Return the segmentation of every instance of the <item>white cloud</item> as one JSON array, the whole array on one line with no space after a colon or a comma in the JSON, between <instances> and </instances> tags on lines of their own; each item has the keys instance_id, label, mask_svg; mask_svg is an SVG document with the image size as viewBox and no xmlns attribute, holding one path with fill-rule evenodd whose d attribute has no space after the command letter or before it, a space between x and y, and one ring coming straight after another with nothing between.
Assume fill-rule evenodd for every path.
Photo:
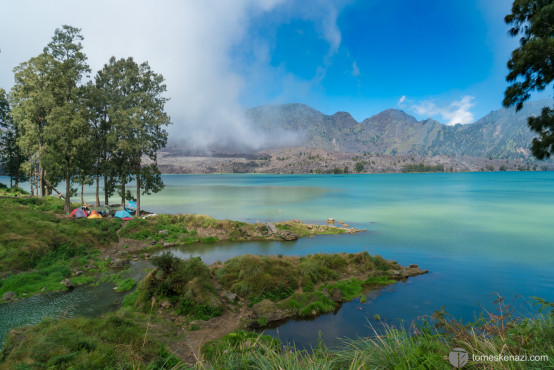
<instances>
[{"instance_id":1,"label":"white cloud","mask_svg":"<svg viewBox=\"0 0 554 370\"><path fill-rule=\"evenodd\" d=\"M439 106L430 100L426 100L419 103L410 105L410 109L414 111L420 115L429 117L432 116L439 116L444 119L448 120L447 125L464 124L469 124L474 122L474 116L470 109L476 104L472 101L476 98L470 96L465 96L458 100L454 101L446 106ZM404 95L399 101L399 104L403 103L406 99Z\"/></svg>"},{"instance_id":2,"label":"white cloud","mask_svg":"<svg viewBox=\"0 0 554 370\"><path fill-rule=\"evenodd\" d=\"M257 76L268 82L257 95L263 95L273 88L273 96L294 97L307 93L322 79L341 43L341 34L337 24L337 18L345 0L313 0L300 3L289 0L235 0L231 1L211 0L196 1L162 0L155 2L144 0L97 0L94 4L69 0L50 2L39 0L6 2L2 9L3 19L0 23L0 34L9 35L2 40L0 59L0 87L9 89L13 83L13 67L39 53L50 40L56 27L67 24L81 28L84 39L83 43L93 74L107 62L112 55L118 58L133 56L137 62L148 61L153 70L165 77L168 90L166 96L171 98L166 108L174 124L168 129L171 141L182 140L188 148L202 148L214 145L239 147L256 149L264 144L265 138L254 132L246 120L240 102L246 89L256 85L251 81ZM302 80L286 71L271 66L270 49L267 42L250 33L251 20L265 12L280 12L284 23L293 19L304 19L312 22L320 37L330 45L327 55L322 58L321 66L310 81ZM251 64L238 67L232 51L246 41L254 44Z\"/></svg>"},{"instance_id":3,"label":"white cloud","mask_svg":"<svg viewBox=\"0 0 554 370\"><path fill-rule=\"evenodd\" d=\"M358 65L357 67L357 63L354 61L352 65L352 76L356 77L360 75L360 71Z\"/></svg>"},{"instance_id":4,"label":"white cloud","mask_svg":"<svg viewBox=\"0 0 554 370\"><path fill-rule=\"evenodd\" d=\"M406 96L404 95L398 100L397 105L400 106L406 101Z\"/></svg>"}]
</instances>

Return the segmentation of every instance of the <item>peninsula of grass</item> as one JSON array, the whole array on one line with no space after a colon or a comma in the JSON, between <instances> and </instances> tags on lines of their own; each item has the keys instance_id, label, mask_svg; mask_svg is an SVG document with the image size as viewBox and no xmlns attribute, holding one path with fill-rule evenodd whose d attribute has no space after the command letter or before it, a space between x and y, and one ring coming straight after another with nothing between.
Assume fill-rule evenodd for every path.
<instances>
[{"instance_id":1,"label":"peninsula of grass","mask_svg":"<svg viewBox=\"0 0 554 370\"><path fill-rule=\"evenodd\" d=\"M303 237L318 235L352 233L362 231L354 228L340 227L332 225L313 225L305 224L299 221L285 221L272 224L268 223L251 223L229 220L218 220L208 216L184 214L186 215L159 215L142 219L134 219L127 222L121 231L120 236L132 239L153 242L162 245L167 242L173 245L181 245L199 242L214 242L220 240L238 241L259 240L294 240Z\"/></svg>"},{"instance_id":2,"label":"peninsula of grass","mask_svg":"<svg viewBox=\"0 0 554 370\"><path fill-rule=\"evenodd\" d=\"M388 261L379 256L371 256L366 252L354 254L318 254L302 257L245 255L233 258L224 263L217 263L206 267L198 257L182 260L166 252L150 260L157 268L148 274L139 286L134 305L143 311L154 308L186 317L189 322L195 320L209 320L242 307L251 319L244 324L253 327L265 326L274 321L297 317L310 317L335 310L344 302L357 298L362 299L370 289L394 283L398 280L425 273L416 266L404 267L393 261Z\"/></svg>"}]
</instances>

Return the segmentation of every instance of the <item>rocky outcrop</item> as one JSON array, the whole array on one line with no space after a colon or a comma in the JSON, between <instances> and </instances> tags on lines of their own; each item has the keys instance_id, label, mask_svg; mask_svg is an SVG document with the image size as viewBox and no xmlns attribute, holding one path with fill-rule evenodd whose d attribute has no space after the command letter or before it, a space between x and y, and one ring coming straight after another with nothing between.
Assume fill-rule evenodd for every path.
<instances>
[{"instance_id":1,"label":"rocky outcrop","mask_svg":"<svg viewBox=\"0 0 554 370\"><path fill-rule=\"evenodd\" d=\"M285 241L293 241L298 239L298 235L296 234L291 231L285 230L281 230L283 231L280 231L281 238Z\"/></svg>"},{"instance_id":2,"label":"rocky outcrop","mask_svg":"<svg viewBox=\"0 0 554 370\"><path fill-rule=\"evenodd\" d=\"M16 293L11 291L6 291L2 296L1 300L6 301L10 301L15 300L17 299L17 295Z\"/></svg>"},{"instance_id":3,"label":"rocky outcrop","mask_svg":"<svg viewBox=\"0 0 554 370\"><path fill-rule=\"evenodd\" d=\"M421 270L418 265L414 264L412 264L408 267L404 267L399 270L393 270L389 271L389 276L394 279L401 280L411 277L423 274L428 273L428 270Z\"/></svg>"},{"instance_id":4,"label":"rocky outcrop","mask_svg":"<svg viewBox=\"0 0 554 370\"><path fill-rule=\"evenodd\" d=\"M281 320L290 316L284 311L278 308L275 303L267 299L265 299L260 302L254 305L252 309L256 319L260 319L264 318L269 322Z\"/></svg>"},{"instance_id":5,"label":"rocky outcrop","mask_svg":"<svg viewBox=\"0 0 554 370\"><path fill-rule=\"evenodd\" d=\"M67 278L63 280L60 283L65 286L68 290L71 290L75 288L75 286L73 282L69 279Z\"/></svg>"}]
</instances>

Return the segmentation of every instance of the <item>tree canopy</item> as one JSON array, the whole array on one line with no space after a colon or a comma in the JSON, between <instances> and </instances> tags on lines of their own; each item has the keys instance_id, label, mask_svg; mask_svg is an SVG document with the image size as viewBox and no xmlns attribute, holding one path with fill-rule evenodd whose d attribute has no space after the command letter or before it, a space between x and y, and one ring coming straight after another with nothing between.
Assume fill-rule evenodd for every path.
<instances>
[{"instance_id":1,"label":"tree canopy","mask_svg":"<svg viewBox=\"0 0 554 370\"><path fill-rule=\"evenodd\" d=\"M503 103L505 107L516 106L516 110L520 110L525 102L529 99L533 91L542 91L549 86L554 78L554 3L550 0L515 0L512 7L512 13L506 16L504 21L511 26L509 33L515 37L520 35L520 47L513 51L507 65L509 70L506 80L512 84L506 89ZM554 111L549 107L544 107L540 116L529 118L528 123L530 128L539 134L539 138L534 138L531 150L538 159L549 158L554 151Z\"/></svg>"}]
</instances>

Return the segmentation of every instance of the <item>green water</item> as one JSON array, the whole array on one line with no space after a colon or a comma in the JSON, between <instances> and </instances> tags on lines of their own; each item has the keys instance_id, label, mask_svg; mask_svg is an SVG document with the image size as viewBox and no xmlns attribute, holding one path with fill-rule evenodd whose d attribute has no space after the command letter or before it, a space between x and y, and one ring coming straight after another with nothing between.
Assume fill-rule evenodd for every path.
<instances>
[{"instance_id":1,"label":"green water","mask_svg":"<svg viewBox=\"0 0 554 370\"><path fill-rule=\"evenodd\" d=\"M322 223L329 217L344 221L352 226L367 228L367 232L355 235L323 236L291 242L216 243L211 245L189 246L172 251L179 256L199 255L208 263L246 253L300 255L312 253L358 252L365 250L405 264L415 263L431 272L370 294L365 304L356 301L346 304L335 314L324 315L312 321L288 322L268 333L306 346L314 342L318 329L323 331L325 341L332 344L337 337L369 334L374 315L378 313L384 322L410 321L422 315L429 315L442 306L456 317L471 321L480 311L479 304L494 311L492 292L496 292L510 300L518 294L528 300L535 295L554 302L554 172L501 172L492 173L349 175L269 175L247 174L219 175L168 175L163 177L167 187L160 193L142 198L142 208L153 212L207 214L214 217L250 221L273 221L296 218L309 223ZM532 307L521 299L517 309L532 313ZM93 202L92 188L88 188L85 200Z\"/></svg>"}]
</instances>

